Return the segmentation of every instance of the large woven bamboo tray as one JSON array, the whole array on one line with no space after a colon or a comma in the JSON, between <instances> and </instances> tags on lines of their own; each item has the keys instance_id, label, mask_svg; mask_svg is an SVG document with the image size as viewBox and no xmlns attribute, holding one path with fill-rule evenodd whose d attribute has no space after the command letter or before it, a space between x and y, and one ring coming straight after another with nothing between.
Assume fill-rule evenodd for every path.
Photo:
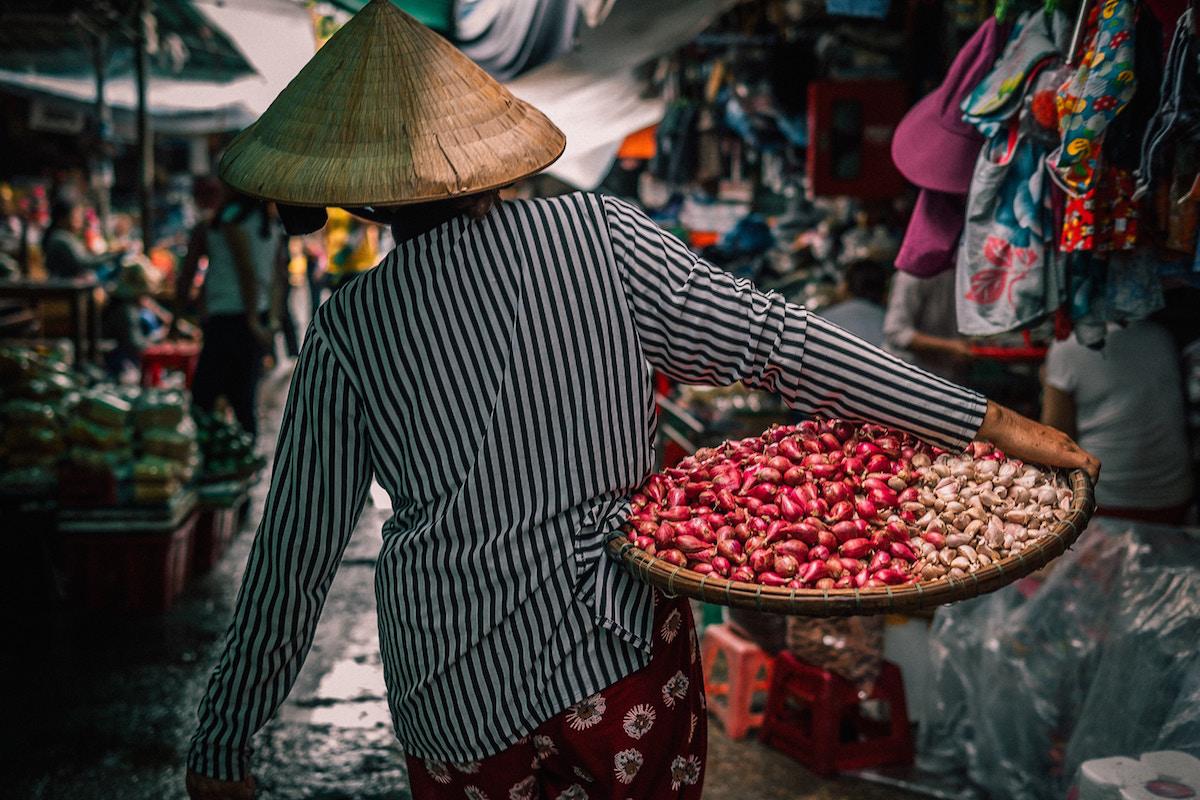
<instances>
[{"instance_id":1,"label":"large woven bamboo tray","mask_svg":"<svg viewBox=\"0 0 1200 800\"><path fill-rule=\"evenodd\" d=\"M716 604L798 616L831 617L917 611L966 599L996 590L1040 568L1067 550L1084 530L1095 508L1093 485L1086 472L1077 469L1068 475L1073 495L1069 515L1054 526L1040 539L1020 552L959 579L949 577L904 585L857 589L788 589L730 580L711 574L703 575L661 560L636 547L622 534L609 540L609 549L638 578L673 595L681 595Z\"/></svg>"}]
</instances>

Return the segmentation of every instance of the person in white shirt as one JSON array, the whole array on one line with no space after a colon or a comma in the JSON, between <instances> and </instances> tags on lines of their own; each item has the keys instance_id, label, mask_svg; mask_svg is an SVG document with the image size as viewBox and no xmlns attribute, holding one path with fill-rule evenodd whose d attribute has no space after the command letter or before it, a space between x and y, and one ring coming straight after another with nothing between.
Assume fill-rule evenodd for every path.
<instances>
[{"instance_id":1,"label":"person in white shirt","mask_svg":"<svg viewBox=\"0 0 1200 800\"><path fill-rule=\"evenodd\" d=\"M263 357L273 349L275 331L279 329L284 289L287 285L285 238L267 203L230 191L211 222L204 225L192 243L181 271L180 287L189 287L200 255L207 255L208 263L203 289L203 347L197 364L192 389L195 406L211 414L219 396L225 397L242 427L253 436L257 434L256 397Z\"/></svg>"},{"instance_id":2,"label":"person in white shirt","mask_svg":"<svg viewBox=\"0 0 1200 800\"><path fill-rule=\"evenodd\" d=\"M922 278L898 269L892 279L884 325L885 346L888 351L924 369L956 382L964 382L968 376L968 365L972 355L969 341L958 335L955 302L955 270L947 270L935 276Z\"/></svg>"},{"instance_id":3,"label":"person in white shirt","mask_svg":"<svg viewBox=\"0 0 1200 800\"><path fill-rule=\"evenodd\" d=\"M1095 486L1099 513L1178 525L1184 521L1193 492L1181 378L1176 348L1167 330L1153 321L1138 321L1123 327L1112 323L1103 350L1089 350L1072 337L1052 343L1045 362L1042 422L1068 434L1104 462L1104 479Z\"/></svg>"}]
</instances>

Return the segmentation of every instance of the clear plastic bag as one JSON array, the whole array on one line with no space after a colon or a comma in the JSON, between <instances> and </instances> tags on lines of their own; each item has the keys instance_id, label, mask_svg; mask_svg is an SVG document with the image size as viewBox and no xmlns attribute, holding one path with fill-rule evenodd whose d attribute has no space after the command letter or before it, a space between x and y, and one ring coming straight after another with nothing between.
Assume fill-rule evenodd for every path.
<instances>
[{"instance_id":1,"label":"clear plastic bag","mask_svg":"<svg viewBox=\"0 0 1200 800\"><path fill-rule=\"evenodd\" d=\"M935 698L918 740L919 766L932 772L965 775L994 799L1061 798L1084 760L1158 750L1180 750L1200 756L1200 543L1177 528L1097 519L1036 589L1027 580L981 598L938 609L931 632Z\"/></svg>"}]
</instances>

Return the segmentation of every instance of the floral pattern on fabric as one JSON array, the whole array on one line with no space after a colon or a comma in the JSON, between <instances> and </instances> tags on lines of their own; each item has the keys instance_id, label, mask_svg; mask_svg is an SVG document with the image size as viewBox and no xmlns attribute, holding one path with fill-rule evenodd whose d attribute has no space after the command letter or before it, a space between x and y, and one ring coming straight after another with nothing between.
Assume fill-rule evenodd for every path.
<instances>
[{"instance_id":1,"label":"floral pattern on fabric","mask_svg":"<svg viewBox=\"0 0 1200 800\"><path fill-rule=\"evenodd\" d=\"M576 730L584 730L597 724L601 721L606 710L605 698L599 694L595 694L569 707L565 718L570 726Z\"/></svg>"},{"instance_id":2,"label":"floral pattern on fabric","mask_svg":"<svg viewBox=\"0 0 1200 800\"><path fill-rule=\"evenodd\" d=\"M1029 79L1046 60L1055 56L1057 51L1046 15L1040 11L1021 14L1014 25L1003 53L997 60L991 71L960 104L964 121L975 126L985 138L990 138L1002 132L1006 124L1018 111L1029 84Z\"/></svg>"},{"instance_id":3,"label":"floral pattern on fabric","mask_svg":"<svg viewBox=\"0 0 1200 800\"><path fill-rule=\"evenodd\" d=\"M550 757L558 753L557 748L553 741L550 737L542 735L535 735L533 738L533 745L535 753L533 761L531 766L535 769L539 767L541 763Z\"/></svg>"},{"instance_id":4,"label":"floral pattern on fabric","mask_svg":"<svg viewBox=\"0 0 1200 800\"><path fill-rule=\"evenodd\" d=\"M671 612L664 622L660 630L660 635L665 642L669 643L673 642L681 627L681 616L677 609Z\"/></svg>"},{"instance_id":5,"label":"floral pattern on fabric","mask_svg":"<svg viewBox=\"0 0 1200 800\"><path fill-rule=\"evenodd\" d=\"M672 789L678 791L682 786L693 785L699 780L702 764L696 756L677 756L671 763Z\"/></svg>"},{"instance_id":6,"label":"floral pattern on fabric","mask_svg":"<svg viewBox=\"0 0 1200 800\"><path fill-rule=\"evenodd\" d=\"M640 739L652 728L656 718L655 708L648 704L640 704L631 708L624 717L623 728L626 734L633 739Z\"/></svg>"},{"instance_id":7,"label":"floral pattern on fabric","mask_svg":"<svg viewBox=\"0 0 1200 800\"><path fill-rule=\"evenodd\" d=\"M451 778L447 766L444 762L436 760L426 760L424 763L427 770L432 778L439 783L444 784L450 784Z\"/></svg>"},{"instance_id":8,"label":"floral pattern on fabric","mask_svg":"<svg viewBox=\"0 0 1200 800\"><path fill-rule=\"evenodd\" d=\"M670 798L674 800L701 800L707 740L702 670L689 662L694 646L693 612L685 599L659 596L651 628L652 652L647 665L549 718L507 748L477 762L453 764L409 756L407 760L412 795L425 800L523 800L618 800L622 798ZM663 630L674 630L670 643L658 633Z\"/></svg>"},{"instance_id":9,"label":"floral pattern on fabric","mask_svg":"<svg viewBox=\"0 0 1200 800\"><path fill-rule=\"evenodd\" d=\"M1055 246L1060 229L1055 227L1049 203L1050 187L1043 165L1045 150L1036 137L1012 128L1006 141L998 138L987 143L981 151L973 175L964 228L957 258L957 290L956 309L959 332L970 335L989 335L1018 329L1038 321L1060 305L1065 287L1062 260Z\"/></svg>"},{"instance_id":10,"label":"floral pattern on fabric","mask_svg":"<svg viewBox=\"0 0 1200 800\"><path fill-rule=\"evenodd\" d=\"M687 694L689 683L687 676L681 671L677 671L662 688L662 699L667 708L674 708L676 702L683 699Z\"/></svg>"},{"instance_id":11,"label":"floral pattern on fabric","mask_svg":"<svg viewBox=\"0 0 1200 800\"><path fill-rule=\"evenodd\" d=\"M628 784L633 781L644 762L644 756L633 747L619 752L614 757L614 772L618 781L623 784Z\"/></svg>"},{"instance_id":12,"label":"floral pattern on fabric","mask_svg":"<svg viewBox=\"0 0 1200 800\"><path fill-rule=\"evenodd\" d=\"M1068 193L1082 195L1091 189L1099 170L1104 133L1108 125L1133 97L1136 87L1134 68L1134 31L1136 19L1136 0L1105 0L1091 12L1095 28L1077 71L1058 91L1057 102L1060 118L1061 143L1048 162Z\"/></svg>"},{"instance_id":13,"label":"floral pattern on fabric","mask_svg":"<svg viewBox=\"0 0 1200 800\"><path fill-rule=\"evenodd\" d=\"M536 778L531 775L522 780L510 788L508 796L509 800L534 800L537 788L536 783Z\"/></svg>"}]
</instances>

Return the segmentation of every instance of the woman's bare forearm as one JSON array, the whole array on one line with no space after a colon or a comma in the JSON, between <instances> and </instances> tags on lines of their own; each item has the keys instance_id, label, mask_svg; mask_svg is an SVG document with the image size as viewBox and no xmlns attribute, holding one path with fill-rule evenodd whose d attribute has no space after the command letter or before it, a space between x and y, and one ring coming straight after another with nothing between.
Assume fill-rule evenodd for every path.
<instances>
[{"instance_id":1,"label":"woman's bare forearm","mask_svg":"<svg viewBox=\"0 0 1200 800\"><path fill-rule=\"evenodd\" d=\"M1095 481L1098 477L1101 465L1098 459L1078 446L1066 433L1034 421L993 401L988 401L983 423L978 431L978 438L990 441L1006 453L1024 460L1052 466L1074 469L1084 469Z\"/></svg>"}]
</instances>

